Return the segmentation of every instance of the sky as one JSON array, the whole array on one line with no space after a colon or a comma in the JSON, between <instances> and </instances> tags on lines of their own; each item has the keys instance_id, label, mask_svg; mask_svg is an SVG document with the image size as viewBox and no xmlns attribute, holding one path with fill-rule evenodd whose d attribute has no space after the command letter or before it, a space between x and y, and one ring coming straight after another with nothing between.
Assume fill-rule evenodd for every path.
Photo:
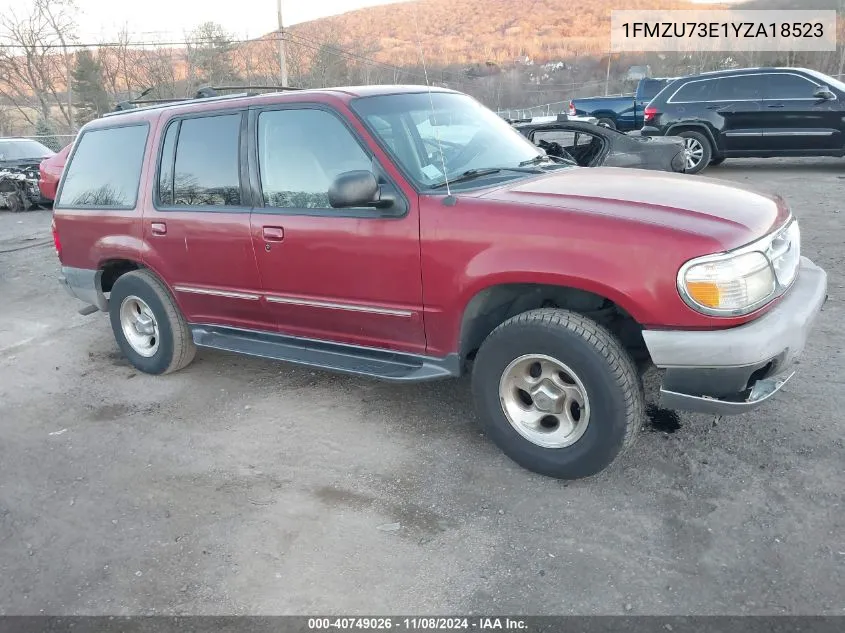
<instances>
[{"instance_id":1,"label":"sky","mask_svg":"<svg viewBox=\"0 0 845 633\"><path fill-rule=\"evenodd\" d=\"M255 37L277 29L277 0L164 0L75 0L80 11L77 17L80 39L99 41L112 38L126 24L133 40L161 40L169 35L181 38L185 32L206 21L219 22L228 31L239 37ZM283 0L283 16L285 26L345 12L368 6L406 0ZM21 8L21 0L0 0L0 11L6 11L13 7Z\"/></svg>"}]
</instances>

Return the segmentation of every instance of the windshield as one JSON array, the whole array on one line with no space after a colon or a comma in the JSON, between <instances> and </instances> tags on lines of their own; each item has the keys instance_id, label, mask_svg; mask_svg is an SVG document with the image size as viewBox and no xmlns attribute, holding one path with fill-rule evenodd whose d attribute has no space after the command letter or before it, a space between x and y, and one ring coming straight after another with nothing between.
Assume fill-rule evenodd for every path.
<instances>
[{"instance_id":1,"label":"windshield","mask_svg":"<svg viewBox=\"0 0 845 633\"><path fill-rule=\"evenodd\" d=\"M54 152L40 143L32 140L24 139L16 140L0 140L0 160L14 160L37 159L45 158L53 155Z\"/></svg>"},{"instance_id":2,"label":"windshield","mask_svg":"<svg viewBox=\"0 0 845 633\"><path fill-rule=\"evenodd\" d=\"M446 178L450 179L475 171L501 169L500 177L519 177L532 170L524 169L528 163L544 161L546 155L503 119L470 97L462 94L435 92L430 94L426 92L360 98L353 102L352 107L384 145L407 174L422 188L433 188L444 182L444 163Z\"/></svg>"},{"instance_id":3,"label":"windshield","mask_svg":"<svg viewBox=\"0 0 845 633\"><path fill-rule=\"evenodd\" d=\"M835 88L845 93L845 83L815 70L807 69L806 72L820 81L829 87Z\"/></svg>"}]
</instances>

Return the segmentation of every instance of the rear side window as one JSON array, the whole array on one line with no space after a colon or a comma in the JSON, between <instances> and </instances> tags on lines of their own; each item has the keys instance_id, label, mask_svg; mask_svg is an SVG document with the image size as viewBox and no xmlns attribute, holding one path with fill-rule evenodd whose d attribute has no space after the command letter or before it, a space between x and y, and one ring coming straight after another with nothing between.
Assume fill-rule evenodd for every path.
<instances>
[{"instance_id":1,"label":"rear side window","mask_svg":"<svg viewBox=\"0 0 845 633\"><path fill-rule=\"evenodd\" d=\"M175 121L168 126L164 140L158 180L158 201L165 206L233 207L242 205L239 169L239 139L242 113L206 116Z\"/></svg>"},{"instance_id":2,"label":"rear side window","mask_svg":"<svg viewBox=\"0 0 845 633\"><path fill-rule=\"evenodd\" d=\"M710 99L711 90L714 83L713 79L703 81L692 81L684 85L670 98L670 102L677 103L683 103L705 101Z\"/></svg>"},{"instance_id":3,"label":"rear side window","mask_svg":"<svg viewBox=\"0 0 845 633\"><path fill-rule=\"evenodd\" d=\"M56 208L75 208L132 209L136 206L148 130L148 124L143 124L85 131L78 143L65 174L56 204Z\"/></svg>"}]
</instances>

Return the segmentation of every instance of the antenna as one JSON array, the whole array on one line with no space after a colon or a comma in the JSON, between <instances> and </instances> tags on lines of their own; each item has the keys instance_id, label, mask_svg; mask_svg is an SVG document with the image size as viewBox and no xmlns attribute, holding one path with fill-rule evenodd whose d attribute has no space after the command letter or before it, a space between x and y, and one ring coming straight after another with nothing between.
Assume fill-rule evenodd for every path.
<instances>
[{"instance_id":1,"label":"antenna","mask_svg":"<svg viewBox=\"0 0 845 633\"><path fill-rule=\"evenodd\" d=\"M419 21L416 9L416 1L411 3L414 15L415 28L418 46L423 66L424 73L430 104L432 120L432 125L440 155L447 195L447 199L452 198L445 160L445 158L440 141L436 123L436 119L431 88L427 73L427 69L421 39L419 29Z\"/></svg>"}]
</instances>

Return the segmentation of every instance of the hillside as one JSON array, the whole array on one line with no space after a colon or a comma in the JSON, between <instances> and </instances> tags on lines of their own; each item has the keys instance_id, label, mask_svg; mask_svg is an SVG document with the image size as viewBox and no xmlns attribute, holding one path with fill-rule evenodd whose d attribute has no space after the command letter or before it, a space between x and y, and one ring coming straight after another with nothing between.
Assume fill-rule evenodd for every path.
<instances>
[{"instance_id":1,"label":"hillside","mask_svg":"<svg viewBox=\"0 0 845 633\"><path fill-rule=\"evenodd\" d=\"M292 39L307 38L311 41L335 41L343 47L357 50L378 61L398 65L418 65L420 61L419 44L421 40L428 64L444 66L491 61L502 64L526 56L537 62L568 58L578 55L605 53L609 48L610 11L624 9L648 9L652 10L709 8L700 4L693 5L685 0L592 0L575 4L571 0L417 0L413 2L372 7L295 26L289 29Z\"/></svg>"}]
</instances>

